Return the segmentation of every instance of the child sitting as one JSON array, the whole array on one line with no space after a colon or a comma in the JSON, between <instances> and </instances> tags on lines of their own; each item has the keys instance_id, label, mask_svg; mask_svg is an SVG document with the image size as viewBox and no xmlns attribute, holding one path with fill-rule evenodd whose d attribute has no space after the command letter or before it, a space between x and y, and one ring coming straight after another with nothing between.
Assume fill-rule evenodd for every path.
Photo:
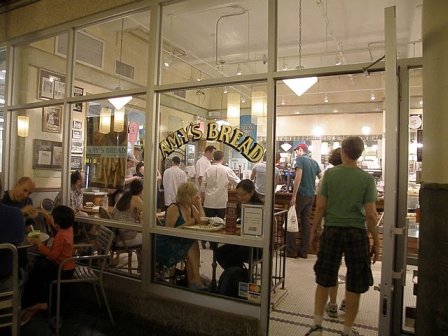
<instances>
[{"instance_id":1,"label":"child sitting","mask_svg":"<svg viewBox=\"0 0 448 336\"><path fill-rule=\"evenodd\" d=\"M49 292L52 281L57 279L59 265L66 259L72 257L73 253L73 235L74 211L68 206L61 205L56 207L52 212L52 218L57 231L51 249L42 243L39 237L29 237L28 240L37 247L37 251L43 255L37 258L34 265L29 274L28 280L25 285L22 300L22 306L23 314L21 318L21 324L24 325L29 321L38 310L48 310L48 302ZM61 279L68 279L73 277L75 262L72 260L64 264L61 274Z\"/></svg>"}]
</instances>

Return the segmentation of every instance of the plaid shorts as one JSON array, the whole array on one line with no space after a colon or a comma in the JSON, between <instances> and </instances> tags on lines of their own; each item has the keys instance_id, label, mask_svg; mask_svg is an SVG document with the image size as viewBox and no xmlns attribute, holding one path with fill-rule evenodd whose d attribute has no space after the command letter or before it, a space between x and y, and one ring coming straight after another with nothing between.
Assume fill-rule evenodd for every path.
<instances>
[{"instance_id":1,"label":"plaid shorts","mask_svg":"<svg viewBox=\"0 0 448 336\"><path fill-rule=\"evenodd\" d=\"M324 287L331 287L336 285L338 280L338 273L342 257L344 254L345 263L347 268L346 283L346 289L351 292L358 293L365 293L373 283L373 279L371 270L370 249L369 241L366 230L347 227L325 227L321 238L320 247L317 260L314 266L316 278L316 283Z\"/></svg>"}]
</instances>

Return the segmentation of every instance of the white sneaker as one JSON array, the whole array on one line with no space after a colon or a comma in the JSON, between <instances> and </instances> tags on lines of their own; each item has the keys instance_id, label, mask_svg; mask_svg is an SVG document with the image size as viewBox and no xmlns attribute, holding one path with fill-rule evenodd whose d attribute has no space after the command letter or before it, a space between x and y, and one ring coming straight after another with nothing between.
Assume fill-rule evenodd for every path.
<instances>
[{"instance_id":1,"label":"white sneaker","mask_svg":"<svg viewBox=\"0 0 448 336\"><path fill-rule=\"evenodd\" d=\"M304 336L322 336L322 327L319 325L313 325L309 330Z\"/></svg>"},{"instance_id":2,"label":"white sneaker","mask_svg":"<svg viewBox=\"0 0 448 336\"><path fill-rule=\"evenodd\" d=\"M337 309L338 311L338 306L335 302L335 304L333 304L329 302L326 306L325 310L327 314L330 318L338 318L338 314Z\"/></svg>"},{"instance_id":3,"label":"white sneaker","mask_svg":"<svg viewBox=\"0 0 448 336\"><path fill-rule=\"evenodd\" d=\"M344 312L345 312L346 306L346 302L344 298L340 305L339 310L343 311Z\"/></svg>"}]
</instances>

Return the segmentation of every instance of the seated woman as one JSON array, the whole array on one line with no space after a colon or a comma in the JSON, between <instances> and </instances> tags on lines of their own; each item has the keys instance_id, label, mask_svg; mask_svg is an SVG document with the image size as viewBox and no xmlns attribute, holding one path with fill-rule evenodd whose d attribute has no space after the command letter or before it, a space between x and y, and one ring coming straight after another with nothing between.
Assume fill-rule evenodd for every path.
<instances>
[{"instance_id":1,"label":"seated woman","mask_svg":"<svg viewBox=\"0 0 448 336\"><path fill-rule=\"evenodd\" d=\"M249 262L250 247L230 244L225 244L217 248L216 253L217 261L222 268L227 269L227 268L237 266L242 268L245 262ZM241 204L263 204L263 202L255 191L255 187L254 182L248 179L245 179L240 181L236 187L236 194L239 201L238 214L238 218L240 218L241 212ZM261 254L261 249L257 249L254 251L255 257Z\"/></svg>"},{"instance_id":2,"label":"seated woman","mask_svg":"<svg viewBox=\"0 0 448 336\"><path fill-rule=\"evenodd\" d=\"M207 288L202 283L199 271L200 263L200 255L198 241L185 238L161 235L157 235L156 240L156 261L162 266L170 267L187 258L186 268L188 284L191 289L203 289ZM177 191L176 198L176 202L171 204L167 209L163 226L170 227L191 226L200 223L200 217L205 215L202 205L200 193L196 185L190 182L185 182L180 185Z\"/></svg>"},{"instance_id":3,"label":"seated woman","mask_svg":"<svg viewBox=\"0 0 448 336\"><path fill-rule=\"evenodd\" d=\"M69 206L72 207L76 215L84 216L88 216L88 214L82 211L83 205L83 195L81 190L83 182L82 174L77 170L70 174L70 180L71 184ZM54 201L54 206L62 205L62 192L59 192Z\"/></svg>"},{"instance_id":4,"label":"seated woman","mask_svg":"<svg viewBox=\"0 0 448 336\"><path fill-rule=\"evenodd\" d=\"M48 310L48 305L49 289L52 281L57 279L59 265L66 259L72 257L73 253L73 233L74 211L68 206L61 205L53 209L52 216L57 232L51 249L46 246L41 242L39 237L35 238L28 238L31 243L35 245L38 251L43 255L37 258L34 265L29 274L27 282L25 284L22 299L22 306L23 314L20 321L22 325L28 322L37 311L42 310ZM64 264L61 275L62 279L69 279L73 276L75 265L74 261L71 260Z\"/></svg>"},{"instance_id":5,"label":"seated woman","mask_svg":"<svg viewBox=\"0 0 448 336\"><path fill-rule=\"evenodd\" d=\"M137 179L130 182L130 190L124 193L122 197L119 199L111 213L113 219L128 222L140 222L140 218L143 210L143 202L142 198L143 184L143 180ZM119 229L118 232L118 238L128 246L142 245L142 233L133 230Z\"/></svg>"}]
</instances>

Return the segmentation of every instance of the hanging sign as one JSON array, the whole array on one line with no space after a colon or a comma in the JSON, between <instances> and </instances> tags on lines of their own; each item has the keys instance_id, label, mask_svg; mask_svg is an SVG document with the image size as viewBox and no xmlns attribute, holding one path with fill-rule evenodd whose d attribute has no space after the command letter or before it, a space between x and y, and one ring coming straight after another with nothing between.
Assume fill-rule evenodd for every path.
<instances>
[{"instance_id":1,"label":"hanging sign","mask_svg":"<svg viewBox=\"0 0 448 336\"><path fill-rule=\"evenodd\" d=\"M240 129L229 125L224 125L220 126L216 123L208 123L206 130L206 140L220 142L225 144L233 148L249 161L254 163L260 161L265 153L265 149L253 138ZM204 134L199 123L195 123L191 122L187 127L176 130L159 143L159 149L161 152L163 158L165 158L177 149L186 144L191 140L194 142L202 139Z\"/></svg>"}]
</instances>

